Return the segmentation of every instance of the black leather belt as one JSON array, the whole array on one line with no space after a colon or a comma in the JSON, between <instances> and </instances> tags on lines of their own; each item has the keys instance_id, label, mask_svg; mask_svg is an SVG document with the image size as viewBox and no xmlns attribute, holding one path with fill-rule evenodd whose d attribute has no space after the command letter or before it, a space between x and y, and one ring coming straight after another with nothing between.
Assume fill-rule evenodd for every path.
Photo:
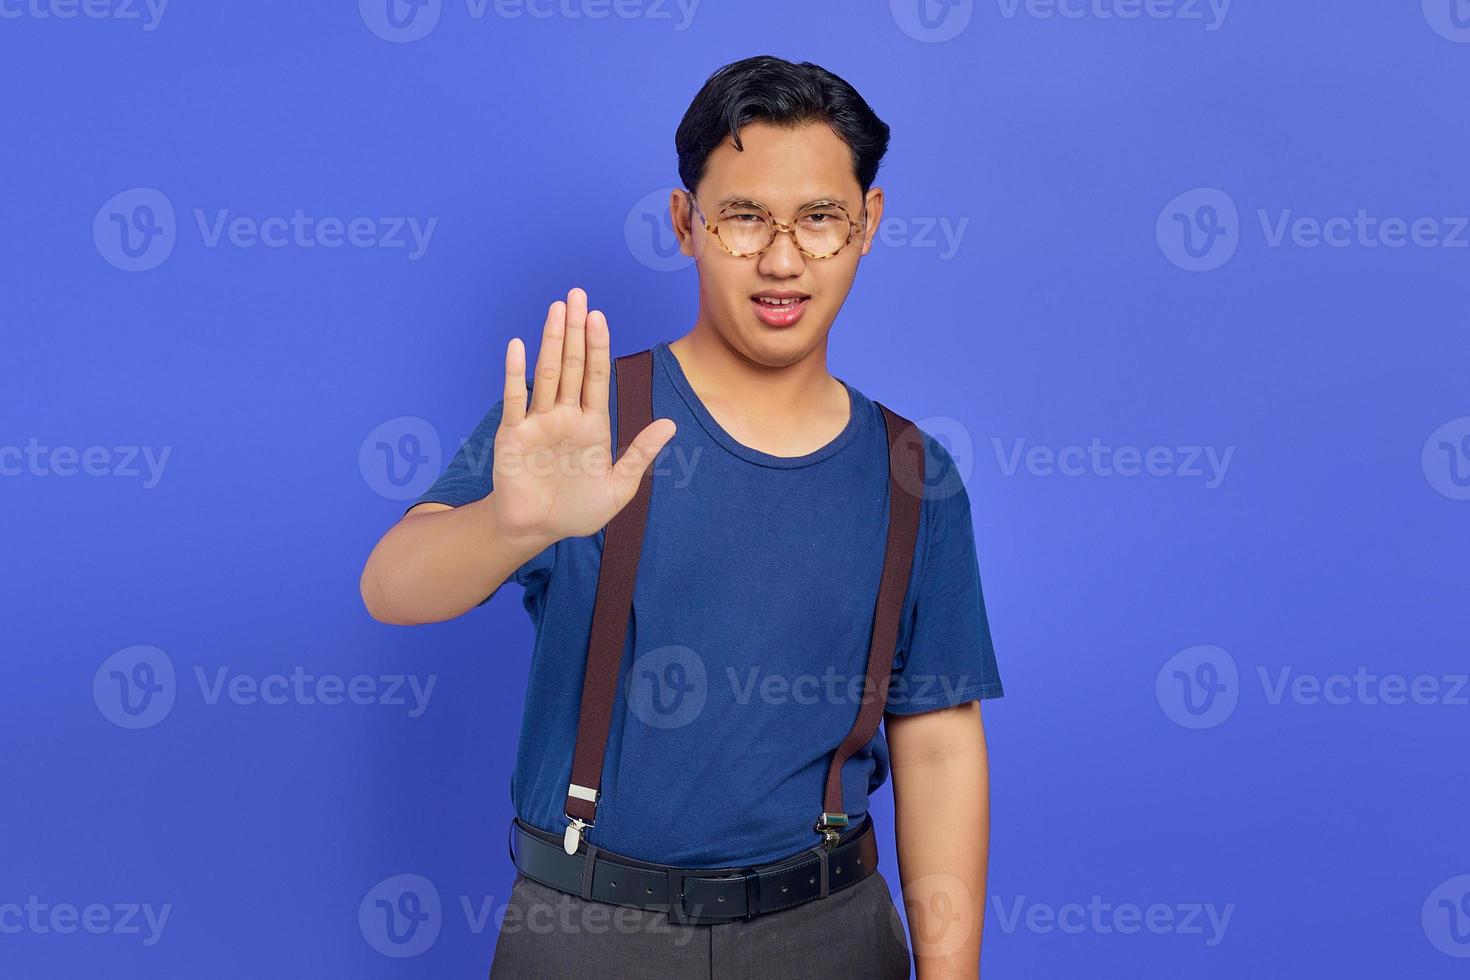
<instances>
[{"instance_id":1,"label":"black leather belt","mask_svg":"<svg viewBox=\"0 0 1470 980\"><path fill-rule=\"evenodd\" d=\"M854 885L877 869L878 853L870 816L845 833L832 850L820 845L779 861L752 867L686 869L655 864L601 850L583 839L576 854L565 853L562 834L551 834L515 819L511 824L512 861L529 878L566 893L609 904L666 912L672 922L695 925L724 923L790 908Z\"/></svg>"}]
</instances>

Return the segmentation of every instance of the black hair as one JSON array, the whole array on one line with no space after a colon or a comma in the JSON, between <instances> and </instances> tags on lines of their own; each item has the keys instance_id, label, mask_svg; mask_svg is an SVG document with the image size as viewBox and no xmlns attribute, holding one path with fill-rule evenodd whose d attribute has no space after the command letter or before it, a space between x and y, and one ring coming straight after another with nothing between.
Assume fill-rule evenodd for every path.
<instances>
[{"instance_id":1,"label":"black hair","mask_svg":"<svg viewBox=\"0 0 1470 980\"><path fill-rule=\"evenodd\" d=\"M731 63L715 71L697 93L676 130L675 139L680 176L686 188L694 190L704 174L707 159L729 134L737 149L742 149L739 130L749 123L759 121L788 126L825 122L850 149L855 174L864 194L871 188L889 143L890 129L847 81L809 61L798 64L765 54Z\"/></svg>"}]
</instances>

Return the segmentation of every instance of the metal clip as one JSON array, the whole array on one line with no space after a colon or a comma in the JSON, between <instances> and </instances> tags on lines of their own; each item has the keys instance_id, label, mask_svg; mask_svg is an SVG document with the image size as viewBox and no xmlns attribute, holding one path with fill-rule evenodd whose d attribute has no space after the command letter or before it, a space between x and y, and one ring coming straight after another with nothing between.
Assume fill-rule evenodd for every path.
<instances>
[{"instance_id":1,"label":"metal clip","mask_svg":"<svg viewBox=\"0 0 1470 980\"><path fill-rule=\"evenodd\" d=\"M564 851L569 855L576 855L582 838L582 831L591 825L578 818L570 817L568 826L565 831L563 843Z\"/></svg>"},{"instance_id":2,"label":"metal clip","mask_svg":"<svg viewBox=\"0 0 1470 980\"><path fill-rule=\"evenodd\" d=\"M841 832L849 826L849 819L846 813L823 812L813 828L823 836L823 845L829 852L835 849L840 839Z\"/></svg>"}]
</instances>

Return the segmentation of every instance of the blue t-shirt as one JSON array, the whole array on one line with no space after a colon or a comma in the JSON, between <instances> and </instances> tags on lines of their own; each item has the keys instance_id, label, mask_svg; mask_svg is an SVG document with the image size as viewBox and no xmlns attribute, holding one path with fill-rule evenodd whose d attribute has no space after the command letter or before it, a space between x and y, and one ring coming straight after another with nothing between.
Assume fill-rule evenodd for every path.
<instances>
[{"instance_id":1,"label":"blue t-shirt","mask_svg":"<svg viewBox=\"0 0 1470 980\"><path fill-rule=\"evenodd\" d=\"M820 841L814 830L832 754L851 728L860 705L886 537L889 481L885 427L880 407L844 381L852 403L848 424L828 445L800 457L778 457L747 447L727 433L701 403L666 342L653 345L653 418L673 418L678 430L654 462L650 507L603 773L596 822L586 835L599 847L647 861L694 867L750 865L785 857ZM951 455L926 432L926 484L914 562L904 606L886 711L904 715L1002 695L981 590L968 496ZM561 833L605 529L591 536L561 539L513 572L536 630L511 795L519 818L546 831ZM433 486L419 500L461 506L491 492L490 452L504 405L497 401ZM843 766L844 801L854 826L888 773L888 752L882 730ZM608 406L616 433L616 384Z\"/></svg>"}]
</instances>

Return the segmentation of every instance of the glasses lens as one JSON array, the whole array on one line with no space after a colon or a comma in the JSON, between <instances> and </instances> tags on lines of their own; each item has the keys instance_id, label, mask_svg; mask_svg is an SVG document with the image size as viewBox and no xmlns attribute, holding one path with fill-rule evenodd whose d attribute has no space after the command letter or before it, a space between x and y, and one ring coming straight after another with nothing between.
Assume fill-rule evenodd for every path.
<instances>
[{"instance_id":1,"label":"glasses lens","mask_svg":"<svg viewBox=\"0 0 1470 980\"><path fill-rule=\"evenodd\" d=\"M801 214L796 221L796 235L801 246L809 252L818 255L827 255L837 252L849 239L852 227L848 218L844 212L835 208L815 208Z\"/></svg>"},{"instance_id":2,"label":"glasses lens","mask_svg":"<svg viewBox=\"0 0 1470 980\"><path fill-rule=\"evenodd\" d=\"M756 210L734 210L721 216L716 225L720 239L729 250L742 254L758 252L766 247L772 239L774 228L768 216Z\"/></svg>"}]
</instances>

